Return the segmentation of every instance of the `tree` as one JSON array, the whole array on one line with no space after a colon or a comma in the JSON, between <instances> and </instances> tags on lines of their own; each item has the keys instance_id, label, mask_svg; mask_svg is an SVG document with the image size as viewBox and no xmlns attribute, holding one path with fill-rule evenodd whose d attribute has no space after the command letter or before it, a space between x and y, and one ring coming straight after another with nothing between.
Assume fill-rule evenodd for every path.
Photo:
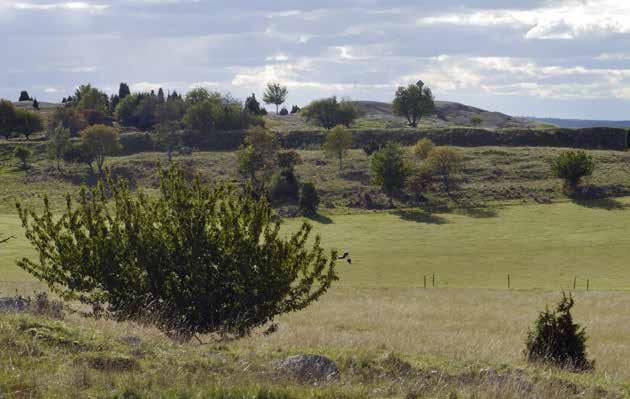
<instances>
[{"instance_id":1,"label":"tree","mask_svg":"<svg viewBox=\"0 0 630 399\"><path fill-rule=\"evenodd\" d=\"M566 190L574 190L579 184L584 177L591 176L595 168L593 158L584 151L580 150L581 151L571 151L563 152L552 164L552 169L555 176L564 180Z\"/></svg>"},{"instance_id":2,"label":"tree","mask_svg":"<svg viewBox=\"0 0 630 399\"><path fill-rule=\"evenodd\" d=\"M325 151L329 156L337 158L339 161L339 170L343 170L343 159L352 144L352 133L343 126L339 125L331 129L327 134L323 147Z\"/></svg>"},{"instance_id":3,"label":"tree","mask_svg":"<svg viewBox=\"0 0 630 399\"><path fill-rule=\"evenodd\" d=\"M281 86L280 83L268 83L267 88L263 96L263 101L267 104L274 104L276 107L276 114L279 114L278 107L285 102L288 94L288 90L286 86Z\"/></svg>"},{"instance_id":4,"label":"tree","mask_svg":"<svg viewBox=\"0 0 630 399\"><path fill-rule=\"evenodd\" d=\"M158 91L157 98L160 103L164 103L165 102L165 98L163 89L160 87Z\"/></svg>"},{"instance_id":5,"label":"tree","mask_svg":"<svg viewBox=\"0 0 630 399\"><path fill-rule=\"evenodd\" d=\"M483 122L482 118L478 115L475 115L471 117L470 120L471 125L475 127L479 127Z\"/></svg>"},{"instance_id":6,"label":"tree","mask_svg":"<svg viewBox=\"0 0 630 399\"><path fill-rule=\"evenodd\" d=\"M152 325L169 334L187 338L197 334L215 333L242 336L283 314L303 309L321 297L338 278L335 271L336 250L326 256L318 238L309 239L313 227L305 223L294 233L287 235L274 218L272 209L264 199L256 200L221 184L210 187L197 177L191 182L185 178L184 172L173 167L169 171L160 170L160 190L155 196L140 191L133 194L124 181L107 180L107 188L101 183L89 193L83 187L76 205L68 194L68 207L55 218L46 198L42 215L18 205L19 214L26 231L26 236L39 254L38 260L25 258L17 262L19 266L47 284L51 290L67 300L75 300L104 310L105 315L120 321L127 320Z\"/></svg>"},{"instance_id":7,"label":"tree","mask_svg":"<svg viewBox=\"0 0 630 399\"><path fill-rule=\"evenodd\" d=\"M95 125L85 129L81 133L81 153L93 172L93 163L95 163L100 174L103 175L103 167L106 157L116 153L120 150L119 137L118 131L114 128L103 125Z\"/></svg>"},{"instance_id":8,"label":"tree","mask_svg":"<svg viewBox=\"0 0 630 399\"><path fill-rule=\"evenodd\" d=\"M22 134L29 140L31 134L41 131L43 128L43 124L42 119L39 113L31 111L24 109L16 109L16 124L14 129L18 134Z\"/></svg>"},{"instance_id":9,"label":"tree","mask_svg":"<svg viewBox=\"0 0 630 399\"><path fill-rule=\"evenodd\" d=\"M18 101L31 101L31 97L29 95L27 91L21 91Z\"/></svg>"},{"instance_id":10,"label":"tree","mask_svg":"<svg viewBox=\"0 0 630 399\"><path fill-rule=\"evenodd\" d=\"M373 155L371 159L370 167L373 177L374 183L381 186L383 190L389 197L390 206L393 206L393 196L404 187L406 180L410 173L411 169L406 159L404 149L398 143L388 142L384 147Z\"/></svg>"},{"instance_id":11,"label":"tree","mask_svg":"<svg viewBox=\"0 0 630 399\"><path fill-rule=\"evenodd\" d=\"M257 100L254 93L252 93L252 95L246 99L245 104L245 109L251 113L255 115L262 115L262 111L260 107L260 103Z\"/></svg>"},{"instance_id":12,"label":"tree","mask_svg":"<svg viewBox=\"0 0 630 399\"><path fill-rule=\"evenodd\" d=\"M291 109L290 113L293 114L299 113L301 109L300 108L299 106L295 105L293 105Z\"/></svg>"},{"instance_id":13,"label":"tree","mask_svg":"<svg viewBox=\"0 0 630 399\"><path fill-rule=\"evenodd\" d=\"M275 135L271 132L261 127L253 127L248 130L245 139L245 143L241 147L237 153L237 157L240 173L249 178L251 186L255 193L262 194L266 183L273 173L278 163L278 153L279 145Z\"/></svg>"},{"instance_id":14,"label":"tree","mask_svg":"<svg viewBox=\"0 0 630 399\"><path fill-rule=\"evenodd\" d=\"M396 92L392 107L394 114L405 117L411 127L416 127L423 116L429 115L435 112L435 107L434 98L430 88L425 86L420 80L417 84L412 84L406 87L399 87Z\"/></svg>"},{"instance_id":15,"label":"tree","mask_svg":"<svg viewBox=\"0 0 630 399\"><path fill-rule=\"evenodd\" d=\"M275 173L272 180L271 189L271 198L275 200L295 200L299 199L300 188L299 181L295 173L295 166L302 163L301 157L297 151L293 150L287 150L285 151L280 151L277 156L280 170Z\"/></svg>"},{"instance_id":16,"label":"tree","mask_svg":"<svg viewBox=\"0 0 630 399\"><path fill-rule=\"evenodd\" d=\"M65 128L69 129L71 136L77 136L80 131L87 127L88 123L78 111L71 107L57 107L48 118L48 129L50 134L52 130L61 124Z\"/></svg>"},{"instance_id":17,"label":"tree","mask_svg":"<svg viewBox=\"0 0 630 399\"><path fill-rule=\"evenodd\" d=\"M284 116L290 115L289 114L289 112L286 107L284 107L280 110L279 115Z\"/></svg>"},{"instance_id":18,"label":"tree","mask_svg":"<svg viewBox=\"0 0 630 399\"><path fill-rule=\"evenodd\" d=\"M166 150L169 162L173 161L172 160L172 154L175 148L180 144L181 140L181 133L178 128L177 124L173 123L164 123L158 126L157 133L157 137L159 145Z\"/></svg>"},{"instance_id":19,"label":"tree","mask_svg":"<svg viewBox=\"0 0 630 399\"><path fill-rule=\"evenodd\" d=\"M16 127L17 120L16 109L14 105L10 101L6 100L0 100L0 134L5 137L6 140L9 140L13 134Z\"/></svg>"},{"instance_id":20,"label":"tree","mask_svg":"<svg viewBox=\"0 0 630 399\"><path fill-rule=\"evenodd\" d=\"M418 159L422 160L426 159L431 152L434 148L434 144L431 140L427 138L423 138L418 141L413 147L413 153Z\"/></svg>"},{"instance_id":21,"label":"tree","mask_svg":"<svg viewBox=\"0 0 630 399\"><path fill-rule=\"evenodd\" d=\"M315 186L313 183L307 182L302 185L300 193L300 197L299 208L303 215L308 216L314 216L317 212L320 200Z\"/></svg>"},{"instance_id":22,"label":"tree","mask_svg":"<svg viewBox=\"0 0 630 399\"><path fill-rule=\"evenodd\" d=\"M119 100L121 100L131 94L130 88L129 87L127 83L123 83L121 82L119 86L118 96Z\"/></svg>"},{"instance_id":23,"label":"tree","mask_svg":"<svg viewBox=\"0 0 630 399\"><path fill-rule=\"evenodd\" d=\"M81 85L75 92L75 106L78 111L89 109L93 109L101 112L106 115L109 111L109 98L106 93L103 92L98 89L93 87L89 84Z\"/></svg>"},{"instance_id":24,"label":"tree","mask_svg":"<svg viewBox=\"0 0 630 399\"><path fill-rule=\"evenodd\" d=\"M39 110L40 106L39 108L39 103L36 98L35 100L34 98L32 105L34 109Z\"/></svg>"},{"instance_id":25,"label":"tree","mask_svg":"<svg viewBox=\"0 0 630 399\"><path fill-rule=\"evenodd\" d=\"M547 309L540 313L533 330L529 330L527 336L525 354L528 360L532 362L547 362L563 368L581 371L593 369L594 363L586 358L586 344L587 338L584 329L578 324L573 322L571 310L574 305L574 301L571 295L564 294L554 311Z\"/></svg>"},{"instance_id":26,"label":"tree","mask_svg":"<svg viewBox=\"0 0 630 399\"><path fill-rule=\"evenodd\" d=\"M187 93L185 101L188 106L191 106L199 104L203 102L206 102L214 98L218 100L221 96L217 93L210 93L207 89L199 87L200 88L194 88Z\"/></svg>"},{"instance_id":27,"label":"tree","mask_svg":"<svg viewBox=\"0 0 630 399\"><path fill-rule=\"evenodd\" d=\"M332 97L313 101L307 107L301 111L301 115L309 121L325 128L330 129L340 124L349 128L354 121L360 115L355 106L350 101L337 101L336 97Z\"/></svg>"},{"instance_id":28,"label":"tree","mask_svg":"<svg viewBox=\"0 0 630 399\"><path fill-rule=\"evenodd\" d=\"M28 159L32 156L32 152L27 148L20 145L16 146L13 153L14 157L20 160L22 164L21 166L24 170L28 169L29 165L28 164Z\"/></svg>"},{"instance_id":29,"label":"tree","mask_svg":"<svg viewBox=\"0 0 630 399\"><path fill-rule=\"evenodd\" d=\"M54 161L56 161L57 170L61 170L60 166L60 162L71 146L70 141L70 130L62 126L64 125L58 125L48 136L48 141L47 146L49 158Z\"/></svg>"},{"instance_id":30,"label":"tree","mask_svg":"<svg viewBox=\"0 0 630 399\"><path fill-rule=\"evenodd\" d=\"M189 107L184 116L183 121L186 127L197 132L206 134L214 130L223 113L223 106L217 101L206 100L201 102L192 102L193 105Z\"/></svg>"},{"instance_id":31,"label":"tree","mask_svg":"<svg viewBox=\"0 0 630 399\"><path fill-rule=\"evenodd\" d=\"M443 184L446 192L449 192L452 187L453 180L453 176L461 171L463 167L463 157L461 153L448 147L435 147L429 154L425 162L434 176L441 178Z\"/></svg>"}]
</instances>

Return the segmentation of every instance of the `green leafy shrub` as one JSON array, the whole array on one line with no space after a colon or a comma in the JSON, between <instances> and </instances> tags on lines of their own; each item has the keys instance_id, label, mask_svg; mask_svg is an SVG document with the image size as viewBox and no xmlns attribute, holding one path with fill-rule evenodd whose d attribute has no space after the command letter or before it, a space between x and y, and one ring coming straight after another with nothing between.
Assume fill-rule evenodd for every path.
<instances>
[{"instance_id":1,"label":"green leafy shrub","mask_svg":"<svg viewBox=\"0 0 630 399\"><path fill-rule=\"evenodd\" d=\"M292 169L286 169L278 172L272 177L271 192L271 196L273 200L278 200L283 201L290 200L297 200L299 196L299 182Z\"/></svg>"},{"instance_id":2,"label":"green leafy shrub","mask_svg":"<svg viewBox=\"0 0 630 399\"><path fill-rule=\"evenodd\" d=\"M300 195L300 201L299 205L301 213L307 216L311 216L316 215L320 200L316 188L314 184L309 182L302 184Z\"/></svg>"},{"instance_id":3,"label":"green leafy shrub","mask_svg":"<svg viewBox=\"0 0 630 399\"><path fill-rule=\"evenodd\" d=\"M552 164L552 169L555 176L564 180L566 189L573 189L577 187L582 179L587 176L591 176L595 168L595 165L592 157L583 151L568 151L561 154Z\"/></svg>"},{"instance_id":4,"label":"green leafy shrub","mask_svg":"<svg viewBox=\"0 0 630 399\"><path fill-rule=\"evenodd\" d=\"M393 197L397 192L403 188L410 173L411 169L405 157L405 152L401 146L397 143L389 142L380 150L372 156L370 167L371 173L375 184L379 185L388 196L390 201L390 206L393 206Z\"/></svg>"},{"instance_id":5,"label":"green leafy shrub","mask_svg":"<svg viewBox=\"0 0 630 399\"><path fill-rule=\"evenodd\" d=\"M413 153L417 158L422 160L426 159L434 148L434 144L431 140L427 138L423 138L418 141L413 147Z\"/></svg>"},{"instance_id":6,"label":"green leafy shrub","mask_svg":"<svg viewBox=\"0 0 630 399\"><path fill-rule=\"evenodd\" d=\"M548 309L540 313L533 330L528 331L525 354L528 360L533 362L540 361L553 364L560 367L578 370L587 370L593 368L594 362L586 359L586 337L584 329L574 322L570 311L574 305L574 301L571 295L567 296L565 293L553 312Z\"/></svg>"},{"instance_id":7,"label":"green leafy shrub","mask_svg":"<svg viewBox=\"0 0 630 399\"><path fill-rule=\"evenodd\" d=\"M458 151L448 147L435 147L429 154L425 162L432 175L440 179L446 192L450 191L453 187L454 182L454 176L462 171L464 159L463 155Z\"/></svg>"},{"instance_id":8,"label":"green leafy shrub","mask_svg":"<svg viewBox=\"0 0 630 399\"><path fill-rule=\"evenodd\" d=\"M13 152L14 157L20 160L22 169L28 169L29 165L28 166L28 161L32 154L31 150L27 148L20 145L16 146Z\"/></svg>"},{"instance_id":9,"label":"green leafy shrub","mask_svg":"<svg viewBox=\"0 0 630 399\"><path fill-rule=\"evenodd\" d=\"M309 240L312 227L306 223L296 232L288 236L280 232L280 223L273 221L272 209L265 200L254 200L251 196L235 193L231 188L221 185L211 188L196 178L191 182L186 179L183 171L173 168L160 171L160 190L155 196L140 191L132 194L124 181L113 181L108 175L106 188L102 182L89 192L83 187L76 205L68 194L66 210L54 215L46 198L42 214L17 206L28 239L39 254L38 261L25 258L18 262L19 266L47 284L51 290L64 298L91 305L115 320L129 320L156 326L165 332L186 338L194 334L215 333L241 336L281 314L305 308L325 293L337 278L334 267L337 252L332 251L329 258L324 254L319 237Z\"/></svg>"},{"instance_id":10,"label":"green leafy shrub","mask_svg":"<svg viewBox=\"0 0 630 399\"><path fill-rule=\"evenodd\" d=\"M359 111L350 101L339 101L334 97L312 101L306 108L301 111L301 115L305 117L307 120L312 122L327 129L331 129L339 124L349 128L354 121L359 117Z\"/></svg>"}]
</instances>

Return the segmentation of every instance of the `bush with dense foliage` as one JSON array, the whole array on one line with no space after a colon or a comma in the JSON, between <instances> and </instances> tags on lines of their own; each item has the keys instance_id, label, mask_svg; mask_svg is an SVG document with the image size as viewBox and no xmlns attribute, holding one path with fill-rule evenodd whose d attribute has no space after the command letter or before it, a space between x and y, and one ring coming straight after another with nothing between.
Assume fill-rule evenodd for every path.
<instances>
[{"instance_id":1,"label":"bush with dense foliage","mask_svg":"<svg viewBox=\"0 0 630 399\"><path fill-rule=\"evenodd\" d=\"M362 148L364 152L367 156L370 156L381 149L383 147L384 143L380 141L372 139L362 146Z\"/></svg>"},{"instance_id":2,"label":"bush with dense foliage","mask_svg":"<svg viewBox=\"0 0 630 399\"><path fill-rule=\"evenodd\" d=\"M95 125L85 129L81 133L81 146L82 158L89 166L93 173L93 163L97 166L99 173L103 174L103 166L107 156L116 154L121 148L119 141L119 135L117 129L103 125Z\"/></svg>"},{"instance_id":3,"label":"bush with dense foliage","mask_svg":"<svg viewBox=\"0 0 630 399\"><path fill-rule=\"evenodd\" d=\"M351 102L343 100L339 102L336 97L332 97L313 101L299 113L309 121L330 130L337 125L342 125L349 128L354 121L359 117L359 111Z\"/></svg>"},{"instance_id":4,"label":"bush with dense foliage","mask_svg":"<svg viewBox=\"0 0 630 399\"><path fill-rule=\"evenodd\" d=\"M39 254L39 258L25 258L17 262L19 266L47 284L52 291L69 300L76 300L102 310L115 320L129 320L156 326L167 333L188 337L194 334L217 333L241 336L285 313L303 309L323 295L337 278L335 271L336 252L325 255L318 238L309 239L312 227L305 223L292 235L280 231L280 222L274 221L273 211L267 202L234 192L231 188L220 185L212 188L197 178L189 182L180 169L160 171L160 190L156 196L139 191L133 194L124 182L110 179L89 192L82 188L77 205L68 194L66 211L54 215L46 198L42 214L18 205L19 214L29 240Z\"/></svg>"},{"instance_id":5,"label":"bush with dense foliage","mask_svg":"<svg viewBox=\"0 0 630 399\"><path fill-rule=\"evenodd\" d=\"M19 145L14 148L14 149L13 153L14 157L20 160L22 169L26 170L29 166L28 164L28 160L32 155L32 154L31 150L27 148L20 145Z\"/></svg>"},{"instance_id":6,"label":"bush with dense foliage","mask_svg":"<svg viewBox=\"0 0 630 399\"><path fill-rule=\"evenodd\" d=\"M427 138L423 138L418 141L413 147L413 152L416 157L421 160L426 159L434 148L434 144L431 140Z\"/></svg>"},{"instance_id":7,"label":"bush with dense foliage","mask_svg":"<svg viewBox=\"0 0 630 399\"><path fill-rule=\"evenodd\" d=\"M433 95L430 88L425 86L420 80L418 83L410 85L406 87L399 87L396 92L392 107L394 114L405 117L410 127L416 127L423 116L429 115L435 112L435 104Z\"/></svg>"},{"instance_id":8,"label":"bush with dense foliage","mask_svg":"<svg viewBox=\"0 0 630 399\"><path fill-rule=\"evenodd\" d=\"M339 163L339 170L343 170L343 159L352 145L352 133L342 125L338 125L326 133L326 139L323 145L323 148L327 155L338 159Z\"/></svg>"},{"instance_id":9,"label":"bush with dense foliage","mask_svg":"<svg viewBox=\"0 0 630 399\"><path fill-rule=\"evenodd\" d=\"M104 92L88 84L82 85L76 89L72 105L79 111L90 109L91 110L96 110L104 114L108 114L110 108L108 95Z\"/></svg>"},{"instance_id":10,"label":"bush with dense foliage","mask_svg":"<svg viewBox=\"0 0 630 399\"><path fill-rule=\"evenodd\" d=\"M7 139L11 138L14 133L15 126L17 120L16 109L12 102L5 100L0 100L0 134Z\"/></svg>"},{"instance_id":11,"label":"bush with dense foliage","mask_svg":"<svg viewBox=\"0 0 630 399\"><path fill-rule=\"evenodd\" d=\"M244 107L247 111L255 115L263 115L262 108L261 110L260 104L256 98L254 93L252 93L252 95L246 99Z\"/></svg>"},{"instance_id":12,"label":"bush with dense foliage","mask_svg":"<svg viewBox=\"0 0 630 399\"><path fill-rule=\"evenodd\" d=\"M580 150L581 151L568 151L561 154L552 164L552 169L555 176L564 180L566 189L575 189L584 177L591 176L595 168L595 165L592 157L585 152Z\"/></svg>"},{"instance_id":13,"label":"bush with dense foliage","mask_svg":"<svg viewBox=\"0 0 630 399\"><path fill-rule=\"evenodd\" d=\"M553 311L547 309L540 313L533 330L528 331L525 354L529 361L549 363L564 368L582 371L592 369L594 365L594 361L589 361L586 356L586 342L587 338L584 329L578 324L573 322L571 310L574 305L574 301L571 295L567 295L563 293L563 297Z\"/></svg>"},{"instance_id":14,"label":"bush with dense foliage","mask_svg":"<svg viewBox=\"0 0 630 399\"><path fill-rule=\"evenodd\" d=\"M285 107L284 107L280 110L279 115L284 116L290 115L289 114L289 112L287 108Z\"/></svg>"},{"instance_id":15,"label":"bush with dense foliage","mask_svg":"<svg viewBox=\"0 0 630 399\"><path fill-rule=\"evenodd\" d=\"M18 101L22 102L23 101L31 101L31 97L29 95L27 91L24 90L20 92L20 95Z\"/></svg>"},{"instance_id":16,"label":"bush with dense foliage","mask_svg":"<svg viewBox=\"0 0 630 399\"><path fill-rule=\"evenodd\" d=\"M455 174L456 175L462 171L463 167L464 158L461 152L448 147L435 147L429 154L425 161L426 165L434 176L440 179L446 192L449 192L453 187Z\"/></svg>"},{"instance_id":17,"label":"bush with dense foliage","mask_svg":"<svg viewBox=\"0 0 630 399\"><path fill-rule=\"evenodd\" d=\"M299 206L301 211L303 215L308 216L314 216L317 212L319 205L320 201L318 193L314 184L310 182L306 182L301 185Z\"/></svg>"},{"instance_id":18,"label":"bush with dense foliage","mask_svg":"<svg viewBox=\"0 0 630 399\"><path fill-rule=\"evenodd\" d=\"M14 128L15 132L19 134L23 134L28 141L31 134L42 131L43 127L43 122L41 117L38 112L30 111L23 109L16 109L16 119Z\"/></svg>"},{"instance_id":19,"label":"bush with dense foliage","mask_svg":"<svg viewBox=\"0 0 630 399\"><path fill-rule=\"evenodd\" d=\"M390 202L390 206L393 206L393 196L404 187L407 178L411 172L411 168L405 157L405 150L397 143L390 142L372 156L370 164L371 173L375 184L379 185L388 196Z\"/></svg>"}]
</instances>

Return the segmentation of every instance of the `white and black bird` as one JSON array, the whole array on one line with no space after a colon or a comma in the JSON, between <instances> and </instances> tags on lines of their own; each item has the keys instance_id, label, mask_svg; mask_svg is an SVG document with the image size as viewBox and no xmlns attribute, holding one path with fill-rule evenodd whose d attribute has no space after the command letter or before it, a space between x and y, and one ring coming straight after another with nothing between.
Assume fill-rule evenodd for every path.
<instances>
[{"instance_id":1,"label":"white and black bird","mask_svg":"<svg viewBox=\"0 0 630 399\"><path fill-rule=\"evenodd\" d=\"M350 258L350 254L348 250L346 250L342 256L338 256L337 259L338 260L345 260L348 262L346 263L352 264L352 259Z\"/></svg>"}]
</instances>

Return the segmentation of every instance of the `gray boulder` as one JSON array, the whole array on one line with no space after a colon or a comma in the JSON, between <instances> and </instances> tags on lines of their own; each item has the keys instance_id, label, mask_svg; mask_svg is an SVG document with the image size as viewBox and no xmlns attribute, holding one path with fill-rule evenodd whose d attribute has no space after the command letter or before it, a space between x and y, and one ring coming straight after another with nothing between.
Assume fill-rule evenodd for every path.
<instances>
[{"instance_id":1,"label":"gray boulder","mask_svg":"<svg viewBox=\"0 0 630 399\"><path fill-rule=\"evenodd\" d=\"M0 298L0 312L25 312L28 307L28 303L25 299L18 297L11 298Z\"/></svg>"},{"instance_id":2,"label":"gray boulder","mask_svg":"<svg viewBox=\"0 0 630 399\"><path fill-rule=\"evenodd\" d=\"M311 383L332 382L339 381L340 375L336 363L326 357L318 355L295 355L280 361L274 362L277 370L303 382Z\"/></svg>"}]
</instances>

